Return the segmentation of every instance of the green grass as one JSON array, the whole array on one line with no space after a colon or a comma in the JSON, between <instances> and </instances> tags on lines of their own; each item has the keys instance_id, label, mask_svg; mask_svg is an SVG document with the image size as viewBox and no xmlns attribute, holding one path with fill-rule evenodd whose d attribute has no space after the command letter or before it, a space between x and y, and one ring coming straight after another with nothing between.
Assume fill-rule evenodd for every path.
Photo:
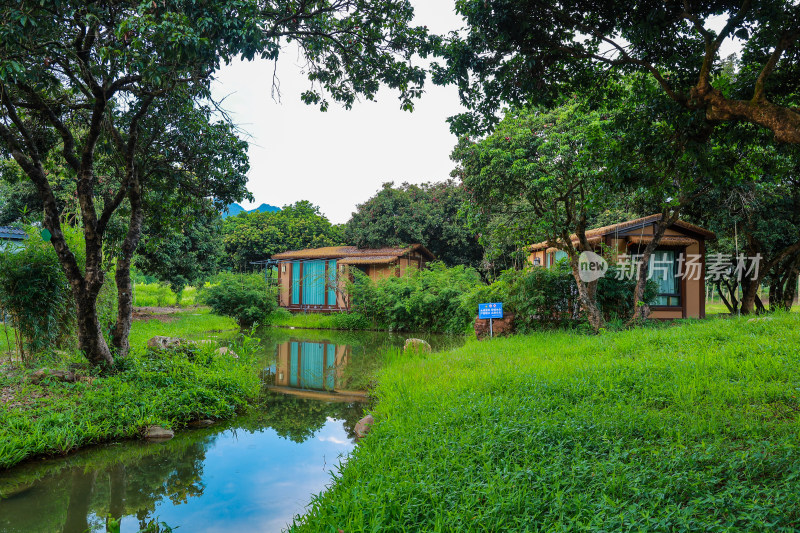
<instances>
[{"instance_id":1,"label":"green grass","mask_svg":"<svg viewBox=\"0 0 800 533\"><path fill-rule=\"evenodd\" d=\"M293 526L294 531L684 531L797 531L800 526L800 316L786 314L750 324L747 319L709 320L592 336L556 332L470 343L461 349L424 356L395 357L380 375L374 429L349 458L330 489L313 500L310 512Z\"/></svg>"},{"instance_id":2,"label":"green grass","mask_svg":"<svg viewBox=\"0 0 800 533\"><path fill-rule=\"evenodd\" d=\"M212 314L208 308L198 307L170 315L160 320L156 319L138 321L134 322L130 336L131 347L145 348L148 340L154 336L164 336L185 338L195 340L209 338L220 332L239 331L239 327L233 319Z\"/></svg>"},{"instance_id":3,"label":"green grass","mask_svg":"<svg viewBox=\"0 0 800 533\"><path fill-rule=\"evenodd\" d=\"M291 313L284 309L279 309L269 314L265 323L273 326L282 327L291 327L305 329L342 330L367 330L371 329L371 323L361 315L356 313L345 313L341 312L335 313Z\"/></svg>"},{"instance_id":4,"label":"green grass","mask_svg":"<svg viewBox=\"0 0 800 533\"><path fill-rule=\"evenodd\" d=\"M716 301L712 302L706 301L706 312L707 316L716 315L729 315L730 313L728 309L724 303ZM800 312L800 305L794 304L790 311L796 313ZM762 296L762 298L766 303L766 297Z\"/></svg>"},{"instance_id":5,"label":"green grass","mask_svg":"<svg viewBox=\"0 0 800 533\"><path fill-rule=\"evenodd\" d=\"M0 403L0 468L9 467L32 456L67 453L81 446L114 439L138 437L145 426L153 424L176 428L199 418L226 419L243 410L260 392L255 344L251 342L231 346L240 358L214 355L215 346L203 346L193 351L148 353L144 348L148 339L155 335L178 336L199 339L235 327L230 319L213 316L202 310L178 314L173 322L161 323L157 321L135 322L131 337L132 353L122 362L120 371L106 376L94 376L93 382L65 383L47 380L41 384L34 384L27 378L31 371L0 372L0 391L14 391L15 399L10 403ZM85 362L74 354L65 360L42 360L36 365L62 369L73 363ZM79 370L79 374L92 375L90 370Z\"/></svg>"},{"instance_id":6,"label":"green grass","mask_svg":"<svg viewBox=\"0 0 800 533\"><path fill-rule=\"evenodd\" d=\"M177 305L177 296L169 287L158 284L154 284L136 283L134 287L134 306L141 307L158 307L173 306ZM181 296L180 306L192 306L196 304L197 289L194 287L186 287Z\"/></svg>"}]
</instances>

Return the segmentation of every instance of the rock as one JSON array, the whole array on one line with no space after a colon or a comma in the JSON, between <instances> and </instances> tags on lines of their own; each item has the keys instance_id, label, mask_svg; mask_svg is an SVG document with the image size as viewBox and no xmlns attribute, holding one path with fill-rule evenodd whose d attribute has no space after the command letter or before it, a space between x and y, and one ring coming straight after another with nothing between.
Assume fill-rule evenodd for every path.
<instances>
[{"instance_id":1,"label":"rock","mask_svg":"<svg viewBox=\"0 0 800 533\"><path fill-rule=\"evenodd\" d=\"M148 348L164 350L162 349L170 349L184 346L192 343L184 339L171 337L159 336L155 336L150 339L147 344Z\"/></svg>"},{"instance_id":2,"label":"rock","mask_svg":"<svg viewBox=\"0 0 800 533\"><path fill-rule=\"evenodd\" d=\"M366 437L374 423L374 417L371 415L367 415L357 422L355 426L354 431L356 435L359 439Z\"/></svg>"},{"instance_id":3,"label":"rock","mask_svg":"<svg viewBox=\"0 0 800 533\"><path fill-rule=\"evenodd\" d=\"M58 381L74 383L76 379L74 372L69 371L57 370L53 370L42 368L33 373L30 377L30 380L35 383L39 383L46 378L51 378Z\"/></svg>"},{"instance_id":4,"label":"rock","mask_svg":"<svg viewBox=\"0 0 800 533\"><path fill-rule=\"evenodd\" d=\"M223 356L228 355L234 358L239 358L239 357L234 351L227 347L221 347L216 350L215 349L215 354L219 356Z\"/></svg>"},{"instance_id":5,"label":"rock","mask_svg":"<svg viewBox=\"0 0 800 533\"><path fill-rule=\"evenodd\" d=\"M514 314L507 314L501 319L493 319L492 327L493 335L496 336L503 336L510 335L513 331ZM476 318L474 324L474 330L478 339L489 337L490 331L489 319L484 319Z\"/></svg>"},{"instance_id":6,"label":"rock","mask_svg":"<svg viewBox=\"0 0 800 533\"><path fill-rule=\"evenodd\" d=\"M432 349L429 343L421 339L414 338L406 339L404 347L404 352L413 351L418 352L428 353L432 351Z\"/></svg>"},{"instance_id":7,"label":"rock","mask_svg":"<svg viewBox=\"0 0 800 533\"><path fill-rule=\"evenodd\" d=\"M174 436L174 432L157 425L153 425L145 427L144 432L144 438L151 441L163 441L172 439Z\"/></svg>"},{"instance_id":8,"label":"rock","mask_svg":"<svg viewBox=\"0 0 800 533\"><path fill-rule=\"evenodd\" d=\"M188 426L194 428L201 428L213 426L215 422L209 419L201 419L199 420L195 420L188 423Z\"/></svg>"}]
</instances>

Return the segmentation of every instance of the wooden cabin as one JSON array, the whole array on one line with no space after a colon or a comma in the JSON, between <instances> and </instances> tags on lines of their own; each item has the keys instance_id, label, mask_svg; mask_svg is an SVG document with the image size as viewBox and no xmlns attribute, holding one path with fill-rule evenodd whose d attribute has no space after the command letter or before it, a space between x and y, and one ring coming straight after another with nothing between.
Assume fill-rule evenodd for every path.
<instances>
[{"instance_id":1,"label":"wooden cabin","mask_svg":"<svg viewBox=\"0 0 800 533\"><path fill-rule=\"evenodd\" d=\"M272 256L278 263L278 282L280 290L279 305L290 310L314 312L329 312L347 309L345 285L350 276L351 269L358 269L374 280L392 276L402 276L409 267L422 268L436 257L423 246L416 244L405 247L372 249L365 249L349 246L328 247L285 252Z\"/></svg>"},{"instance_id":2,"label":"wooden cabin","mask_svg":"<svg viewBox=\"0 0 800 533\"><path fill-rule=\"evenodd\" d=\"M651 307L650 319L705 318L705 268L706 240L715 238L714 233L698 226L679 220L667 229L658 247L651 258L650 277L658 283L660 292L656 301ZM641 253L646 245L651 242L655 227L662 215L659 214L586 231L586 238L598 254L603 248L615 261L621 255L633 256ZM550 246L545 241L531 246L529 259L534 266L551 267L560 259L567 257L566 252ZM577 245L577 237L572 235L573 244ZM687 275L680 276L683 268ZM659 267L654 270L654 263Z\"/></svg>"}]
</instances>

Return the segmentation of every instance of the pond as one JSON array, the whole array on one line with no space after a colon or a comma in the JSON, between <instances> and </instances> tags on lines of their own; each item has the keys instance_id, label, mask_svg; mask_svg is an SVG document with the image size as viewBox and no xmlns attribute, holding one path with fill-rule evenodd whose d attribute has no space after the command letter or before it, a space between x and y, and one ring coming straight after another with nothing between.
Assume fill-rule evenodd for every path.
<instances>
[{"instance_id":1,"label":"pond","mask_svg":"<svg viewBox=\"0 0 800 533\"><path fill-rule=\"evenodd\" d=\"M279 531L286 527L330 481L332 473L355 447L354 427L368 405L365 390L374 371L379 368L386 354L402 346L406 336L381 333L350 333L304 330L266 329L259 332L263 354L264 399L244 416L207 428L179 431L175 438L164 443L124 442L89 448L63 458L33 461L0 473L0 532L107 532L110 517L121 522L121 532L138 532L152 522L165 524L180 531ZM462 344L463 339L441 336L422 336L438 350Z\"/></svg>"}]
</instances>

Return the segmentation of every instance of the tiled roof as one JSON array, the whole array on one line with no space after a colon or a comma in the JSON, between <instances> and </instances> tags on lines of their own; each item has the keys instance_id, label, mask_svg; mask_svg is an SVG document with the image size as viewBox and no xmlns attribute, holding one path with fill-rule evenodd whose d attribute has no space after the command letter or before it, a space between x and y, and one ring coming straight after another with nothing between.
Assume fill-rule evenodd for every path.
<instances>
[{"instance_id":1,"label":"tiled roof","mask_svg":"<svg viewBox=\"0 0 800 533\"><path fill-rule=\"evenodd\" d=\"M586 231L586 236L590 241L594 238L599 238L605 235L622 232L630 228L657 222L662 215L660 213L612 225L591 229ZM690 223L678 220L670 227L677 227L686 229L692 231L710 239L715 238L715 233ZM545 241L531 245L530 250L536 251L548 248L548 243ZM573 242L577 243L577 236L574 234L570 236Z\"/></svg>"},{"instance_id":2,"label":"tiled roof","mask_svg":"<svg viewBox=\"0 0 800 533\"><path fill-rule=\"evenodd\" d=\"M338 264L349 264L353 265L372 264L385 264L392 263L398 260L398 255L389 255L387 256L365 256L347 257L338 260Z\"/></svg>"},{"instance_id":3,"label":"tiled roof","mask_svg":"<svg viewBox=\"0 0 800 533\"><path fill-rule=\"evenodd\" d=\"M666 235L661 238L660 244L666 246L672 245L679 246L688 246L698 244L698 240L686 237ZM630 236L629 239L631 243L638 244L646 244L652 241L652 236Z\"/></svg>"},{"instance_id":4,"label":"tiled roof","mask_svg":"<svg viewBox=\"0 0 800 533\"><path fill-rule=\"evenodd\" d=\"M420 244L416 244L406 247L390 247L374 249L363 249L351 246L326 247L285 252L273 255L273 259L279 260L308 259L343 259L366 258L370 257L379 258L390 257L394 260L404 255L417 251L430 260L434 259L433 254Z\"/></svg>"},{"instance_id":5,"label":"tiled roof","mask_svg":"<svg viewBox=\"0 0 800 533\"><path fill-rule=\"evenodd\" d=\"M14 227L8 226L0 226L0 238L5 239L18 240L22 240L27 239L27 233L23 230Z\"/></svg>"}]
</instances>

